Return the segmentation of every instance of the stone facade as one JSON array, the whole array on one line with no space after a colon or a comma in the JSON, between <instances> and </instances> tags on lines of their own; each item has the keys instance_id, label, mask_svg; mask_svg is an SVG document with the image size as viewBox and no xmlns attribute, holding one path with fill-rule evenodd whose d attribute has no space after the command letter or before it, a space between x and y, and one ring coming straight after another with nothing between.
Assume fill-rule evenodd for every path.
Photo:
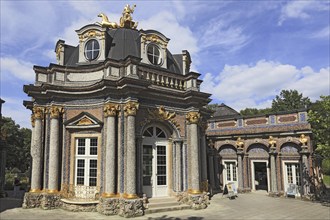
<instances>
[{"instance_id":1,"label":"stone facade","mask_svg":"<svg viewBox=\"0 0 330 220\"><path fill-rule=\"evenodd\" d=\"M144 214L143 194L149 197L174 196L178 193L188 192L191 196L190 202L193 208L206 208L205 195L207 178L206 173L206 145L205 132L207 120L212 112L203 107L208 105L210 94L200 92L200 74L190 71L191 58L188 51L184 51L180 54L171 54L167 47L170 40L156 30L136 30L136 26L130 26L131 20L122 27L106 26L105 23L86 25L77 31L79 42L78 47L67 45L62 39L57 42L55 50L58 63L46 67L34 66L37 81L32 85L25 85L24 90L33 100L24 102L25 106L32 111L32 139L31 144L32 166L31 191L25 195L24 203L26 208L39 207L49 209L61 207L71 211L97 211L106 215L118 215L126 217L136 217ZM127 7L123 13L129 13Z\"/></svg>"},{"instance_id":2,"label":"stone facade","mask_svg":"<svg viewBox=\"0 0 330 220\"><path fill-rule=\"evenodd\" d=\"M312 174L312 160L310 155L313 151L311 141L311 129L310 125L307 121L307 114L306 110L278 114L253 117L243 117L236 112L229 111L229 107L224 105L220 105L222 115L218 115L209 120L207 133L209 141L208 155L209 159L209 177L213 191L221 191L228 182L234 182L239 192L253 191L258 190L265 190L271 195L286 195L290 194L289 187L294 185L296 189L294 195L297 196L305 196L310 194L310 188L312 184L310 177ZM227 115L223 113L223 109L227 109Z\"/></svg>"}]
</instances>

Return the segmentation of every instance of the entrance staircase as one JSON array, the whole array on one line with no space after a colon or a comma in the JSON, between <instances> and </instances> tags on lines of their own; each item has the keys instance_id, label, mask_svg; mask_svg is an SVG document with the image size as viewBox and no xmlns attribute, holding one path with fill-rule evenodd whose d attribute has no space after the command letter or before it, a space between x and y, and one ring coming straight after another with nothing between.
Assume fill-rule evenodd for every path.
<instances>
[{"instance_id":1,"label":"entrance staircase","mask_svg":"<svg viewBox=\"0 0 330 220\"><path fill-rule=\"evenodd\" d=\"M145 214L156 213L160 212L173 211L187 209L191 208L189 207L191 206L184 204L180 204L179 201L178 203L174 197L160 197L156 198L149 198L148 200L147 209L145 210Z\"/></svg>"}]
</instances>

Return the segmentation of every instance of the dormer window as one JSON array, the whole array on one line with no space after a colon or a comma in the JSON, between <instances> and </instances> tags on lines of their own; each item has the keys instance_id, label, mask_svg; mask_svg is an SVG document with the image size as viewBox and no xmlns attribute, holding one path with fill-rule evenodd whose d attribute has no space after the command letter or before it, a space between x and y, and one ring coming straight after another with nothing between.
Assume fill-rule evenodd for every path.
<instances>
[{"instance_id":1,"label":"dormer window","mask_svg":"<svg viewBox=\"0 0 330 220\"><path fill-rule=\"evenodd\" d=\"M157 46L153 44L149 44L147 48L147 54L149 62L155 65L161 65L162 63L162 58L160 50Z\"/></svg>"},{"instance_id":2,"label":"dormer window","mask_svg":"<svg viewBox=\"0 0 330 220\"><path fill-rule=\"evenodd\" d=\"M85 57L88 61L92 61L96 59L99 55L100 51L100 47L99 43L96 39L92 39L88 41L87 42L85 45Z\"/></svg>"}]
</instances>

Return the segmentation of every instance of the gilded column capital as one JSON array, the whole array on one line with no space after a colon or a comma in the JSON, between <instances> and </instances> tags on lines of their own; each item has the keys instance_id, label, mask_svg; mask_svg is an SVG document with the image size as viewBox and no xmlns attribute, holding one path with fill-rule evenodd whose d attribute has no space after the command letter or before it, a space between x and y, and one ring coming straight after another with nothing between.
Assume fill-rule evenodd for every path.
<instances>
[{"instance_id":1,"label":"gilded column capital","mask_svg":"<svg viewBox=\"0 0 330 220\"><path fill-rule=\"evenodd\" d=\"M51 106L49 110L50 112L50 117L54 119L57 118L59 118L60 114L62 114L64 111L63 107L55 106Z\"/></svg>"},{"instance_id":2,"label":"gilded column capital","mask_svg":"<svg viewBox=\"0 0 330 220\"><path fill-rule=\"evenodd\" d=\"M124 107L125 116L135 116L139 107L139 103L137 102L129 101L131 102L126 103Z\"/></svg>"},{"instance_id":3,"label":"gilded column capital","mask_svg":"<svg viewBox=\"0 0 330 220\"><path fill-rule=\"evenodd\" d=\"M33 108L33 113L34 119L43 119L44 113L44 107L36 106L34 107Z\"/></svg>"},{"instance_id":4,"label":"gilded column capital","mask_svg":"<svg viewBox=\"0 0 330 220\"><path fill-rule=\"evenodd\" d=\"M199 122L200 118L201 117L199 112L190 112L186 115L186 119L189 123L193 124L197 124Z\"/></svg>"},{"instance_id":5,"label":"gilded column capital","mask_svg":"<svg viewBox=\"0 0 330 220\"><path fill-rule=\"evenodd\" d=\"M116 116L117 112L120 108L119 105L110 103L109 103L105 105L104 108L104 116L107 117L112 116L112 117Z\"/></svg>"}]
</instances>

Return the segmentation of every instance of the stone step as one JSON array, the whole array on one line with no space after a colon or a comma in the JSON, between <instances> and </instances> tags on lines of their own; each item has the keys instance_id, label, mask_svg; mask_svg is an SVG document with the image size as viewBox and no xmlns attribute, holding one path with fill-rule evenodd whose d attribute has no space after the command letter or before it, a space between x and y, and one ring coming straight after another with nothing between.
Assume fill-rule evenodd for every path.
<instances>
[{"instance_id":1,"label":"stone step","mask_svg":"<svg viewBox=\"0 0 330 220\"><path fill-rule=\"evenodd\" d=\"M190 209L190 206L188 205L179 205L179 204L175 206L162 207L154 208L150 208L145 210L145 214L157 213L161 212L174 211L188 209Z\"/></svg>"},{"instance_id":2,"label":"stone step","mask_svg":"<svg viewBox=\"0 0 330 220\"><path fill-rule=\"evenodd\" d=\"M146 214L170 211L178 210L189 209L190 207L189 205L181 204L178 202L177 202L175 198L171 197L160 197L156 198L150 198L149 200L148 207L145 211Z\"/></svg>"}]
</instances>

